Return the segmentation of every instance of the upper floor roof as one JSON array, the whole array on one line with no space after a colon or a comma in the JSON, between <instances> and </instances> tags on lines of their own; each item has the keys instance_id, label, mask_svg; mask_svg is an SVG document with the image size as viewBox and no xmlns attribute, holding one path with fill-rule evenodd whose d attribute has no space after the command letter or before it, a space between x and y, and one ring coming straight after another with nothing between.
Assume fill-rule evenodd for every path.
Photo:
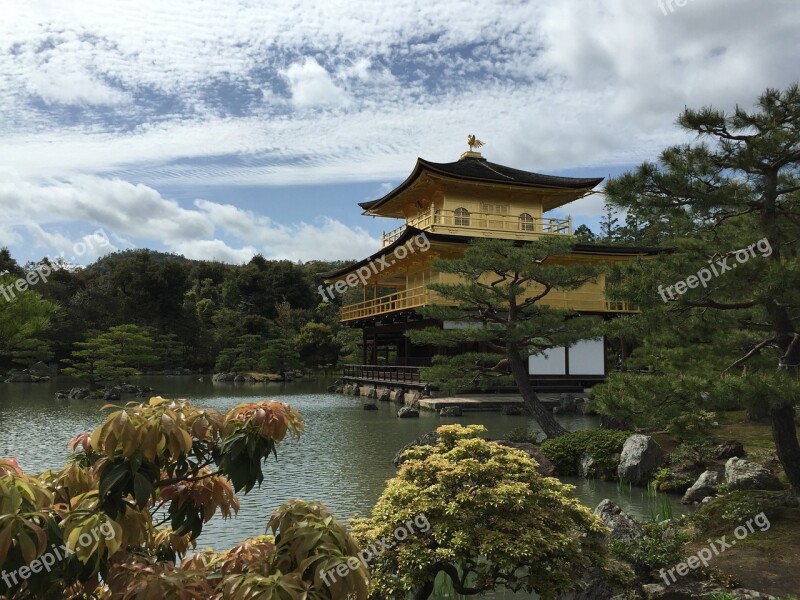
<instances>
[{"instance_id":1,"label":"upper floor roof","mask_svg":"<svg viewBox=\"0 0 800 600\"><path fill-rule=\"evenodd\" d=\"M525 171L490 162L476 152L466 152L459 161L447 163L437 163L418 158L415 166L410 176L396 188L381 198L359 204L366 214L390 216L385 209L421 179L426 177L437 180L506 186L529 189L572 191L574 193L553 195L552 200L543 205L544 211L564 204L583 195L602 182L604 178L577 178L548 175Z\"/></svg>"}]
</instances>

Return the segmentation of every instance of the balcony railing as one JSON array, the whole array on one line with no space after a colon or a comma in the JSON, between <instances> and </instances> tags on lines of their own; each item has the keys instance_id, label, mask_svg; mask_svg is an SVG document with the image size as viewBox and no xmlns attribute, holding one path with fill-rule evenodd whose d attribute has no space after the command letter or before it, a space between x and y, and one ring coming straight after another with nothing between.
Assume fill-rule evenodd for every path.
<instances>
[{"instance_id":1,"label":"balcony railing","mask_svg":"<svg viewBox=\"0 0 800 600\"><path fill-rule=\"evenodd\" d=\"M382 238L383 247L390 245L400 237L407 226L423 230L436 231L437 227L444 228L456 228L471 231L483 230L496 232L513 233L515 238L536 235L557 235L568 236L572 235L572 225L571 216L566 219L523 217L516 215L508 215L476 212L460 213L450 210L440 210L432 209L410 219L403 225L389 232L384 232Z\"/></svg>"},{"instance_id":2,"label":"balcony railing","mask_svg":"<svg viewBox=\"0 0 800 600\"><path fill-rule=\"evenodd\" d=\"M640 312L639 306L627 302L621 301L606 301L606 312L622 312L635 313Z\"/></svg>"},{"instance_id":3,"label":"balcony railing","mask_svg":"<svg viewBox=\"0 0 800 600\"><path fill-rule=\"evenodd\" d=\"M422 306L428 304L432 293L425 285L378 297L370 300L342 307L340 320L345 321L379 315Z\"/></svg>"},{"instance_id":4,"label":"balcony railing","mask_svg":"<svg viewBox=\"0 0 800 600\"><path fill-rule=\"evenodd\" d=\"M434 294L425 285L389 294L355 304L342 306L340 320L346 321L387 314L407 309L420 307L437 301ZM541 302L545 305L557 308L567 308L579 311L596 312L631 313L640 312L638 307L627 302L606 300L601 294L594 292L571 291L565 292L556 290L550 292Z\"/></svg>"},{"instance_id":5,"label":"balcony railing","mask_svg":"<svg viewBox=\"0 0 800 600\"><path fill-rule=\"evenodd\" d=\"M395 382L420 383L420 367L414 367L394 365L365 365L347 364L343 366L343 377L348 378L363 380L386 382Z\"/></svg>"}]
</instances>

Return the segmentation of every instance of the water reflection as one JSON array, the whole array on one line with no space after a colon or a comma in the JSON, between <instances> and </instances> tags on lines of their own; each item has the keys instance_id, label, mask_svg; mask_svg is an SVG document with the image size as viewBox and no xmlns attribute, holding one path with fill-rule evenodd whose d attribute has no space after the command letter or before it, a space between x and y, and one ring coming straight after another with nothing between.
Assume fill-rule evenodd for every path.
<instances>
[{"instance_id":1,"label":"water reflection","mask_svg":"<svg viewBox=\"0 0 800 600\"><path fill-rule=\"evenodd\" d=\"M195 403L225 411L239 402L261 398L277 398L291 404L303 415L307 430L300 440L288 440L280 446L277 460L271 459L266 466L264 484L241 498L241 512L235 520L214 519L205 527L200 547L228 548L247 537L263 533L270 512L289 498L323 501L339 519L368 513L395 471L391 461L396 451L410 441L444 423L484 424L493 438L501 438L513 429L526 425L533 433L539 429L530 419L484 412L468 413L458 419L445 419L424 411L419 419L396 419L394 403L380 403L377 411L362 411L360 399L325 393L329 381L324 379L286 384L213 384L208 377L140 378L136 384L152 386L160 396L176 398L189 398ZM26 471L37 471L62 465L69 452L66 442L77 433L94 429L102 420L101 401L58 402L52 399L56 390L70 387L71 381L67 380L48 384L0 384L0 456L15 456ZM640 489L621 494L616 484L575 478L564 478L576 487L578 496L592 508L609 496L637 518L649 518L654 508ZM595 417L582 416L559 416L559 420L571 431L597 426ZM684 508L673 498L673 509L677 515ZM521 598L529 596L500 595L507 598Z\"/></svg>"}]
</instances>

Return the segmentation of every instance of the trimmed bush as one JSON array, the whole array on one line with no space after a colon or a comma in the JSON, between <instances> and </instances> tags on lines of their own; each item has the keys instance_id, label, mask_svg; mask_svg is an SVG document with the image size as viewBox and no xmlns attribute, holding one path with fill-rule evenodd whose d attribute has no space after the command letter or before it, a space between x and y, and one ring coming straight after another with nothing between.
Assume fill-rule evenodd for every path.
<instances>
[{"instance_id":1,"label":"trimmed bush","mask_svg":"<svg viewBox=\"0 0 800 600\"><path fill-rule=\"evenodd\" d=\"M684 544L688 541L688 537L675 531L673 525L667 521L660 523L646 523L642 525L644 535L640 538L632 540L612 540L610 545L613 553L619 558L632 566L636 574L642 577L649 575L651 571L676 565L684 560L685 556L683 549Z\"/></svg>"},{"instance_id":2,"label":"trimmed bush","mask_svg":"<svg viewBox=\"0 0 800 600\"><path fill-rule=\"evenodd\" d=\"M590 456L595 460L596 472L602 473L607 470L615 470L624 444L631 432L601 429L593 429L573 433L556 438L546 440L541 446L541 450L551 461L555 466L557 473L561 475L574 475L578 473L578 467L581 456Z\"/></svg>"}]
</instances>

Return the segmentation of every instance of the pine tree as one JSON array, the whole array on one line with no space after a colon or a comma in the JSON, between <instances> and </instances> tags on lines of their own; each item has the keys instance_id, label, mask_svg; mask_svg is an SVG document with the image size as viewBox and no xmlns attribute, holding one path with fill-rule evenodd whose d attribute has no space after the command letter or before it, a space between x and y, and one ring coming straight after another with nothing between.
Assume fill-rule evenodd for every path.
<instances>
[{"instance_id":1,"label":"pine tree","mask_svg":"<svg viewBox=\"0 0 800 600\"><path fill-rule=\"evenodd\" d=\"M471 242L462 258L436 260L433 267L440 273L456 275L458 282L430 284L430 289L442 296L448 304L431 305L424 309L425 316L446 321L461 321L464 327L453 329L429 328L409 333L413 342L454 347L461 343L482 343L489 351L485 353L469 353L439 358L436 365L424 375L440 383L462 388L474 387L480 375L509 374L520 391L525 406L550 438L568 433L541 402L529 380L528 357L556 347L567 346L595 335L596 321L589 318L576 318L575 311L547 306L548 295L555 290L562 291L574 290L596 278L599 272L597 267L585 264L570 265L563 260L574 242L568 239L546 238L526 245L509 241L482 239Z\"/></svg>"},{"instance_id":2,"label":"pine tree","mask_svg":"<svg viewBox=\"0 0 800 600\"><path fill-rule=\"evenodd\" d=\"M151 335L147 330L132 324L126 324L110 328L108 331L92 335L85 341L75 343L76 349L72 354L72 358L66 361L70 366L62 371L66 374L86 380L93 390L101 381L119 381L154 363L157 359L154 350L154 343Z\"/></svg>"},{"instance_id":3,"label":"pine tree","mask_svg":"<svg viewBox=\"0 0 800 600\"><path fill-rule=\"evenodd\" d=\"M783 91L768 89L761 97L754 112L738 107L730 114L713 108L686 109L677 122L686 130L700 136L700 143L667 148L656 165L649 163L610 182L605 191L614 205L650 224L652 235L671 250L655 260L632 265L625 270L615 293L643 307L642 316L615 324L646 344L633 355L668 373L687 368L706 378L711 388L723 373L739 378L730 385L752 391L745 402L766 402L778 455L794 489L800 491L800 453L794 417L796 393L786 393L787 389L800 390L800 261L800 89L796 85ZM765 385L749 383L747 378L760 377ZM761 398L766 385L772 397Z\"/></svg>"}]
</instances>

